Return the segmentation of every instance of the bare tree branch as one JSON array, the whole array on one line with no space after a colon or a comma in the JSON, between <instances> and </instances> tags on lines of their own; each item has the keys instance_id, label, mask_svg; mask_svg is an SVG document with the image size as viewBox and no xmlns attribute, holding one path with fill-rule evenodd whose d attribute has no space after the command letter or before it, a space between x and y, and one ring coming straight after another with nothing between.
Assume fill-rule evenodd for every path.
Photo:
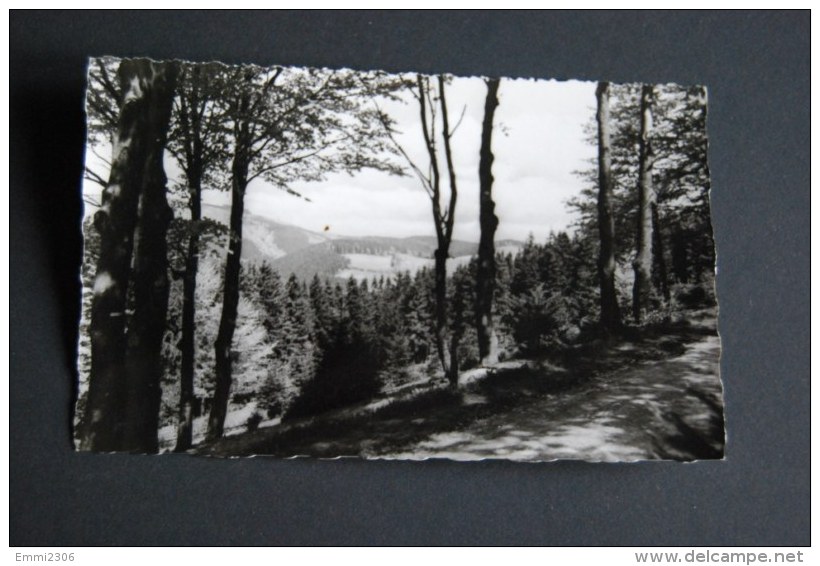
<instances>
[{"instance_id":1,"label":"bare tree branch","mask_svg":"<svg viewBox=\"0 0 820 566\"><path fill-rule=\"evenodd\" d=\"M449 136L452 137L455 133L461 124L465 115L467 107L468 106L464 105L461 112L460 116L457 122L450 132L449 131Z\"/></svg>"},{"instance_id":2,"label":"bare tree branch","mask_svg":"<svg viewBox=\"0 0 820 566\"><path fill-rule=\"evenodd\" d=\"M121 94L118 88L112 82L105 68L105 65L101 59L96 59L100 70L100 76L102 85L112 98L119 104Z\"/></svg>"},{"instance_id":3,"label":"bare tree branch","mask_svg":"<svg viewBox=\"0 0 820 566\"><path fill-rule=\"evenodd\" d=\"M104 188L108 187L108 182L102 177L90 169L86 165L84 173L84 179L88 180L97 184Z\"/></svg>"},{"instance_id":4,"label":"bare tree branch","mask_svg":"<svg viewBox=\"0 0 820 566\"><path fill-rule=\"evenodd\" d=\"M110 168L112 162L108 159L99 154L94 146L93 145L89 147L90 151L101 161Z\"/></svg>"},{"instance_id":5,"label":"bare tree branch","mask_svg":"<svg viewBox=\"0 0 820 566\"><path fill-rule=\"evenodd\" d=\"M351 135L346 135L330 141L315 150L296 156L281 162L271 164L256 171L247 178L249 182L265 174L289 165L295 164L317 156L329 148L345 140L350 139ZM294 195L302 196L295 192L287 191Z\"/></svg>"},{"instance_id":6,"label":"bare tree branch","mask_svg":"<svg viewBox=\"0 0 820 566\"><path fill-rule=\"evenodd\" d=\"M100 202L87 195L83 195L83 201L88 204L95 207L99 208L101 206Z\"/></svg>"},{"instance_id":7,"label":"bare tree branch","mask_svg":"<svg viewBox=\"0 0 820 566\"><path fill-rule=\"evenodd\" d=\"M388 138L395 148L402 156L419 179L424 189L432 199L432 186L429 174L425 175L423 171L418 166L407 153L401 144L395 138L393 130L387 121L386 117L374 99L373 103L376 108L378 118L381 123Z\"/></svg>"},{"instance_id":8,"label":"bare tree branch","mask_svg":"<svg viewBox=\"0 0 820 566\"><path fill-rule=\"evenodd\" d=\"M445 83L443 75L439 75L438 79L439 85L439 96L442 113L442 128L444 143L446 161L448 170L450 189L450 195L449 204L446 209L443 219L445 226L445 233L448 243L452 236L454 224L454 219L457 197L457 190L455 170L451 152L450 137L452 134L449 128L448 113L445 95Z\"/></svg>"},{"instance_id":9,"label":"bare tree branch","mask_svg":"<svg viewBox=\"0 0 820 566\"><path fill-rule=\"evenodd\" d=\"M431 198L436 231L439 238L443 237L442 215L440 201L440 176L437 153L435 147L434 139L431 135L427 120L427 115L428 111L426 102L432 104L432 99L430 95L430 90L429 80L425 81L424 77L420 73L417 77L417 85L419 90L420 114L424 141L429 157L431 169ZM432 124L435 125L435 107L431 106L429 110L432 120Z\"/></svg>"}]
</instances>

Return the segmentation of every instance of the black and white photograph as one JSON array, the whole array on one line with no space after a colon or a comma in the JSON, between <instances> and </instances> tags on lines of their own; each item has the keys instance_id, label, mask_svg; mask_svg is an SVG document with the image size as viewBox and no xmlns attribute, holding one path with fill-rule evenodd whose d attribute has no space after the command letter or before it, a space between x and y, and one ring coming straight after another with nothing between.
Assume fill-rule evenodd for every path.
<instances>
[{"instance_id":1,"label":"black and white photograph","mask_svg":"<svg viewBox=\"0 0 820 566\"><path fill-rule=\"evenodd\" d=\"M721 460L724 456L725 435L708 158L707 85L649 84L520 78L501 78L98 57L89 60L87 73L82 286L73 440L79 451L328 458L627 462L647 460Z\"/></svg>"}]
</instances>

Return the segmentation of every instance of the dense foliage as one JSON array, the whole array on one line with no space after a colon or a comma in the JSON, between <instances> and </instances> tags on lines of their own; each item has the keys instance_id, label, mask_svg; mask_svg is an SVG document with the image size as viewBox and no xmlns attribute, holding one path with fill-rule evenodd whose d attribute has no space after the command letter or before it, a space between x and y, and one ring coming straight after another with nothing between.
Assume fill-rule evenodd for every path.
<instances>
[{"instance_id":1,"label":"dense foliage","mask_svg":"<svg viewBox=\"0 0 820 566\"><path fill-rule=\"evenodd\" d=\"M654 258L653 274L655 286L669 285L674 287L684 302L694 293L707 301L714 295L712 286L715 260L709 201L710 182L707 155L708 140L706 131L707 103L706 90L702 87L683 87L675 85L656 85L653 110L654 124L651 136L654 150L653 182L658 194L658 232L653 252ZM623 276L635 254L637 233L640 96L641 84L612 85L611 112L613 197L613 212L615 224L615 248L624 286ZM586 187L579 196L570 200L568 204L578 215L577 228L597 247L597 222L598 166L595 162L577 174L586 182ZM592 120L586 129L589 143L596 144L596 126ZM658 280L665 271L665 281Z\"/></svg>"},{"instance_id":2,"label":"dense foliage","mask_svg":"<svg viewBox=\"0 0 820 566\"><path fill-rule=\"evenodd\" d=\"M266 262L243 265L236 347L233 356L237 382L231 397L232 412L253 405L265 419L311 415L367 400L382 391L389 391L420 381L444 378L436 361L433 340L433 274L429 268L371 280L339 279L314 277L308 282L293 275L283 276ZM542 354L581 341L594 324L597 306L589 241L560 232L541 245L529 239L518 253L498 254L495 311L501 359ZM199 266L197 296L196 391L198 414L206 412L214 389L212 343L216 336L222 283L221 269L225 231L214 228L209 233ZM452 301L449 324L450 337L456 336L461 369L469 369L479 363L473 318L475 261L457 268L448 280ZM179 349L182 283L179 277L172 282L168 322L164 345L165 369L162 420L167 425L175 423L180 365ZM87 239L86 255L90 261L96 252L97 238ZM182 239L184 221L178 221L171 233ZM85 286L94 283L89 269L84 270ZM180 265L183 259L173 254L171 265Z\"/></svg>"},{"instance_id":3,"label":"dense foliage","mask_svg":"<svg viewBox=\"0 0 820 566\"><path fill-rule=\"evenodd\" d=\"M175 214L165 231L161 272L168 271L168 303L162 342L162 401L159 413L161 445L186 449L203 438L207 415L221 414L213 440L225 431L253 430L276 419L290 420L339 409L433 380L457 386L459 372L480 365L478 315L477 281L483 278L475 258L469 263L445 261L450 256L475 254L475 243L452 241L456 186L451 162L443 76L433 97L429 79L418 77L418 102L432 116L423 133L431 160L431 178L411 162L432 200L437 239L340 239L312 249L312 254L286 255L271 263L241 247L245 189L254 178L289 192L292 180L322 180L328 172L372 169L398 174L406 172L389 157L402 149L391 145L392 119L368 103L376 96L392 99L405 83L378 73L183 65L167 129L165 148L183 174L167 191ZM499 360L547 356L599 337L598 225L598 164L578 173L586 182L585 190L568 204L579 215L574 231L554 233L542 244L530 237L515 253L498 253L485 281L491 281L493 331ZM709 209L705 89L661 85L654 87L653 183L657 191L657 217L654 221L652 281L657 299L642 324L664 323L684 310L714 304L714 254ZM612 198L617 302L628 312L638 216L640 85L614 85L611 98ZM117 61L101 58L90 63L88 96L90 149L110 144L127 99L116 82ZM80 340L78 422L83 418L92 366L89 320L99 285L96 270L106 239L87 222ZM436 266L371 279L335 278L345 264L342 254L388 255L399 252L436 260ZM201 191L232 189L232 214L228 225L201 216ZM450 200L441 210L434 130L436 107L441 107L443 142L448 163ZM123 281L125 308L115 313L129 329L135 316L134 282ZM103 173L86 170L86 178L115 193ZM173 432L187 418L186 433ZM589 142L598 143L591 122Z\"/></svg>"}]
</instances>

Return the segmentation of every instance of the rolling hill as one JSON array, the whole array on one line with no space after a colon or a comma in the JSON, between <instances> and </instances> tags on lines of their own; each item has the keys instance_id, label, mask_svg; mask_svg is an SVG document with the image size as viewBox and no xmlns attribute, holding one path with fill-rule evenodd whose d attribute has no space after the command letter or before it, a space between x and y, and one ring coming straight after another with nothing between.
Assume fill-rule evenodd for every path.
<instances>
[{"instance_id":1,"label":"rolling hill","mask_svg":"<svg viewBox=\"0 0 820 566\"><path fill-rule=\"evenodd\" d=\"M426 266L432 268L436 239L432 236L414 236L402 238L374 236L358 237L339 236L317 232L281 223L256 215L246 213L244 218L242 259L252 263L267 261L286 278L292 273L301 279L309 279L317 274L323 277L374 279L382 276L389 277L404 271L414 273ZM448 272L466 263L477 253L478 243L454 240L451 245ZM209 205L203 206L203 215L227 225L230 211L228 207ZM515 252L523 246L522 241L504 240L496 243L498 251Z\"/></svg>"}]
</instances>

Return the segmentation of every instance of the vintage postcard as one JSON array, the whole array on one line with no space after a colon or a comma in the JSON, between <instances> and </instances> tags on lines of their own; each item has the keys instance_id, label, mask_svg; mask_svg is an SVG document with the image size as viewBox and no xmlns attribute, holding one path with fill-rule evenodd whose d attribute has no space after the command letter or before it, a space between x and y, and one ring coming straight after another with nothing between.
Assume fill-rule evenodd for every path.
<instances>
[{"instance_id":1,"label":"vintage postcard","mask_svg":"<svg viewBox=\"0 0 820 566\"><path fill-rule=\"evenodd\" d=\"M78 450L141 453L181 452L218 456L340 457L614 461L723 459L725 441L707 147L707 91L701 86L492 78L149 60L106 58L88 61L83 284L74 439Z\"/></svg>"}]
</instances>

